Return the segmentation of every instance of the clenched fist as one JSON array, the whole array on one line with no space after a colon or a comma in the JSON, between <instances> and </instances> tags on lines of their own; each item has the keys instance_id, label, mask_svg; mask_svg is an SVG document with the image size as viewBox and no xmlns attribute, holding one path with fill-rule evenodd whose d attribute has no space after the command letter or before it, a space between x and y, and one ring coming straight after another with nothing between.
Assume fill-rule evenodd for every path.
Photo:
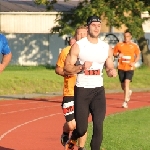
<instances>
[{"instance_id":1,"label":"clenched fist","mask_svg":"<svg viewBox=\"0 0 150 150\"><path fill-rule=\"evenodd\" d=\"M85 70L89 69L92 65L92 62L87 61L86 60L82 66L82 69Z\"/></svg>"},{"instance_id":2,"label":"clenched fist","mask_svg":"<svg viewBox=\"0 0 150 150\"><path fill-rule=\"evenodd\" d=\"M116 77L117 76L117 72L116 69L111 69L107 71L106 71L108 76L111 77Z\"/></svg>"}]
</instances>

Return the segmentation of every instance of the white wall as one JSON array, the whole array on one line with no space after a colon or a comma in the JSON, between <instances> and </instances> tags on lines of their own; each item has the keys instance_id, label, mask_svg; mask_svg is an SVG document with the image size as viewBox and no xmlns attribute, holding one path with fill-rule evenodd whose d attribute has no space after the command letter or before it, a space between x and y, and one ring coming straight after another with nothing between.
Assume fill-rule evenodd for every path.
<instances>
[{"instance_id":1,"label":"white wall","mask_svg":"<svg viewBox=\"0 0 150 150\"><path fill-rule=\"evenodd\" d=\"M55 12L0 12L0 29L2 32L9 33L50 33L51 28L57 25L56 21L55 23L56 15L59 13Z\"/></svg>"}]
</instances>

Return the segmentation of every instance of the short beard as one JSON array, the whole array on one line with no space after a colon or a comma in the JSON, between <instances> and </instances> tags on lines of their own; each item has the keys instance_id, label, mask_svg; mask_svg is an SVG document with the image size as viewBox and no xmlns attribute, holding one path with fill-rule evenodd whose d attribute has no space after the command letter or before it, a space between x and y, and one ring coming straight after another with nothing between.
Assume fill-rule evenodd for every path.
<instances>
[{"instance_id":1,"label":"short beard","mask_svg":"<svg viewBox=\"0 0 150 150\"><path fill-rule=\"evenodd\" d=\"M94 38L98 38L100 36L98 35L96 36L89 32L90 37Z\"/></svg>"}]
</instances>

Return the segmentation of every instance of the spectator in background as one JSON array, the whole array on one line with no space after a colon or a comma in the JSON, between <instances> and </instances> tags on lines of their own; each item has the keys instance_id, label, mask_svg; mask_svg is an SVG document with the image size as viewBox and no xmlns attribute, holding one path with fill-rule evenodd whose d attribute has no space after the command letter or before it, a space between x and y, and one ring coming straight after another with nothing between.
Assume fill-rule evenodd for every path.
<instances>
[{"instance_id":1,"label":"spectator in background","mask_svg":"<svg viewBox=\"0 0 150 150\"><path fill-rule=\"evenodd\" d=\"M2 57L0 65L0 73L3 72L3 71L9 63L11 61L12 55L11 51L9 47L8 42L6 38L3 34L0 34L0 52L2 55Z\"/></svg>"},{"instance_id":2,"label":"spectator in background","mask_svg":"<svg viewBox=\"0 0 150 150\"><path fill-rule=\"evenodd\" d=\"M117 57L118 57L118 72L119 78L121 85L122 89L124 92L124 101L122 105L123 108L128 108L128 103L130 99L131 93L132 95L132 90L130 90L130 83L132 80L134 73L135 65L138 61L140 57L140 50L137 44L132 42L131 39L132 39L132 35L130 31L128 30L127 29L124 33L124 41L117 44L114 48L114 56Z\"/></svg>"},{"instance_id":3,"label":"spectator in background","mask_svg":"<svg viewBox=\"0 0 150 150\"><path fill-rule=\"evenodd\" d=\"M81 26L76 29L75 37L70 39L69 44L69 46L68 46L62 50L58 58L58 61L57 61L55 70L56 74L60 75L64 77L64 81L63 98L62 107L63 111L66 121L66 122L63 127L63 133L61 136L61 142L64 147L69 138L69 132L74 130L76 126L76 123L74 117L74 87L76 80L76 75L66 75L64 72L64 64L67 56L72 45L77 41L87 36L87 29L85 26ZM87 133L86 133L80 138L79 139L79 146L78 150L85 150L85 148L84 147L87 135Z\"/></svg>"}]
</instances>

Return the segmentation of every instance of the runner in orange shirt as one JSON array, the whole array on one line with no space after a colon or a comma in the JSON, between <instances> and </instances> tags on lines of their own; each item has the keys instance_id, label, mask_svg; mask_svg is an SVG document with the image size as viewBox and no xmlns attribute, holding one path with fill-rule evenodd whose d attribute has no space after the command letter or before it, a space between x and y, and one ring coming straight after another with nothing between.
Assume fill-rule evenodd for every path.
<instances>
[{"instance_id":1,"label":"runner in orange shirt","mask_svg":"<svg viewBox=\"0 0 150 150\"><path fill-rule=\"evenodd\" d=\"M131 39L132 39L132 35L130 31L128 30L126 30L124 34L124 42L121 42L117 44L114 48L114 56L117 57L118 55L118 71L119 79L121 83L122 90L124 91L124 101L122 105L123 108L128 108L128 104L127 104L130 99L131 93L132 95L132 90L130 90L129 86L134 74L135 64L139 60L140 56L140 50L137 44L132 42Z\"/></svg>"},{"instance_id":2,"label":"runner in orange shirt","mask_svg":"<svg viewBox=\"0 0 150 150\"><path fill-rule=\"evenodd\" d=\"M63 111L66 121L63 128L63 133L61 137L61 142L63 146L64 146L67 141L68 141L69 137L69 132L74 130L76 126L76 123L74 117L74 87L76 80L76 75L68 76L65 75L63 70L65 61L66 58L72 45L77 41L86 36L87 36L87 28L83 26L77 28L75 38L72 38L70 41L70 46L68 46L62 50L58 58L58 60L56 64L56 68L55 70L56 74L60 75L64 77L64 81L63 96L63 100L62 105ZM79 149L77 150L85 150L85 148L84 147L87 135L87 132L84 136L79 139Z\"/></svg>"}]
</instances>

